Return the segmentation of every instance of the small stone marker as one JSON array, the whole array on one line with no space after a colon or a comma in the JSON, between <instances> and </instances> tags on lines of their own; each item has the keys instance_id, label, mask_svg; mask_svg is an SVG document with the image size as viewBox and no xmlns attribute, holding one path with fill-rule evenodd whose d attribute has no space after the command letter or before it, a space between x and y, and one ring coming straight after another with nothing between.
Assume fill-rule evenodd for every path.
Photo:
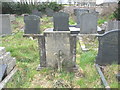
<instances>
[{"instance_id":1,"label":"small stone marker","mask_svg":"<svg viewBox=\"0 0 120 90\"><path fill-rule=\"evenodd\" d=\"M25 28L24 33L27 34L39 34L40 32L40 17L39 17L35 15L27 15L29 16L24 16Z\"/></svg>"},{"instance_id":2,"label":"small stone marker","mask_svg":"<svg viewBox=\"0 0 120 90\"><path fill-rule=\"evenodd\" d=\"M47 8L45 9L47 16L52 17L53 16L55 12L51 9L49 8Z\"/></svg>"},{"instance_id":3,"label":"small stone marker","mask_svg":"<svg viewBox=\"0 0 120 90\"><path fill-rule=\"evenodd\" d=\"M80 34L96 34L97 32L97 22L98 18L96 14L90 13L85 13L81 15L81 19L80 28Z\"/></svg>"},{"instance_id":4,"label":"small stone marker","mask_svg":"<svg viewBox=\"0 0 120 90\"><path fill-rule=\"evenodd\" d=\"M8 35L12 33L11 25L10 16L9 14L0 14L0 27L1 31L0 29L0 35Z\"/></svg>"},{"instance_id":5,"label":"small stone marker","mask_svg":"<svg viewBox=\"0 0 120 90\"><path fill-rule=\"evenodd\" d=\"M57 12L59 13L55 13L53 17L54 25L54 29L52 30L57 31L69 31L69 15L67 13L61 12Z\"/></svg>"},{"instance_id":6,"label":"small stone marker","mask_svg":"<svg viewBox=\"0 0 120 90\"><path fill-rule=\"evenodd\" d=\"M99 47L98 54L96 59L96 63L102 65L110 64L115 63L120 64L118 61L118 53L119 55L118 51L119 47L118 49L119 44L118 41L120 41L120 38L118 38L118 34L120 34L120 30L111 30L111 31L104 33L106 34L100 35L98 37L99 43Z\"/></svg>"},{"instance_id":7,"label":"small stone marker","mask_svg":"<svg viewBox=\"0 0 120 90\"><path fill-rule=\"evenodd\" d=\"M32 15L34 15L38 16L42 18L42 13L36 9L35 8L32 12Z\"/></svg>"}]
</instances>

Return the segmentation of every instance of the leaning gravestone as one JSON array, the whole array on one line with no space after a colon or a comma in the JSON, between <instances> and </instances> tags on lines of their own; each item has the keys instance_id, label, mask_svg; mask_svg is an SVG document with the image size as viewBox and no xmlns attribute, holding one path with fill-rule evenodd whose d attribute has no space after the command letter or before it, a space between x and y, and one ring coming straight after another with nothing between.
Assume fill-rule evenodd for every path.
<instances>
[{"instance_id":1,"label":"leaning gravestone","mask_svg":"<svg viewBox=\"0 0 120 90\"><path fill-rule=\"evenodd\" d=\"M120 30L111 30L111 31L104 33L106 34L100 35L98 37L99 43L99 47L98 54L96 58L96 63L100 65L103 65L115 63L119 63L120 65L120 62L118 62L119 58L117 57L120 55L118 51L120 50L119 45L120 37L119 39L120 31Z\"/></svg>"},{"instance_id":2,"label":"leaning gravestone","mask_svg":"<svg viewBox=\"0 0 120 90\"><path fill-rule=\"evenodd\" d=\"M115 29L120 29L120 21L114 21L116 20L112 21L109 21L107 26L106 31L109 31Z\"/></svg>"},{"instance_id":3,"label":"leaning gravestone","mask_svg":"<svg viewBox=\"0 0 120 90\"><path fill-rule=\"evenodd\" d=\"M0 26L1 32L0 30L0 35L8 35L12 33L11 25L10 16L9 14L0 14L0 24L1 28Z\"/></svg>"},{"instance_id":4,"label":"leaning gravestone","mask_svg":"<svg viewBox=\"0 0 120 90\"><path fill-rule=\"evenodd\" d=\"M80 34L93 34L97 33L97 24L98 16L96 14L90 13L85 13L81 15L81 19L80 28Z\"/></svg>"},{"instance_id":5,"label":"leaning gravestone","mask_svg":"<svg viewBox=\"0 0 120 90\"><path fill-rule=\"evenodd\" d=\"M42 18L42 13L36 9L35 8L32 12L32 15L34 15L38 16Z\"/></svg>"},{"instance_id":6,"label":"leaning gravestone","mask_svg":"<svg viewBox=\"0 0 120 90\"><path fill-rule=\"evenodd\" d=\"M74 13L76 16L76 21L77 23L76 28L80 28L81 16L81 15L85 13L89 13L89 10L87 9L74 9Z\"/></svg>"},{"instance_id":7,"label":"leaning gravestone","mask_svg":"<svg viewBox=\"0 0 120 90\"><path fill-rule=\"evenodd\" d=\"M27 15L29 16L24 16L25 28L24 33L27 34L39 34L40 32L40 17L39 17L35 15Z\"/></svg>"},{"instance_id":8,"label":"leaning gravestone","mask_svg":"<svg viewBox=\"0 0 120 90\"><path fill-rule=\"evenodd\" d=\"M48 8L45 9L47 16L52 17L54 15L54 11L52 9Z\"/></svg>"},{"instance_id":9,"label":"leaning gravestone","mask_svg":"<svg viewBox=\"0 0 120 90\"><path fill-rule=\"evenodd\" d=\"M61 12L57 12L59 13L55 13L53 17L54 27L54 31L69 31L69 15L67 13Z\"/></svg>"}]
</instances>

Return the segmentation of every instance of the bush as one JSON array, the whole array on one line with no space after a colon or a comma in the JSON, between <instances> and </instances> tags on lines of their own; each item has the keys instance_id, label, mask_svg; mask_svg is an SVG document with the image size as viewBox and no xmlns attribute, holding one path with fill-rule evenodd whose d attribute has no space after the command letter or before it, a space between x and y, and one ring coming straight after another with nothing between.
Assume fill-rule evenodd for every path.
<instances>
[{"instance_id":1,"label":"bush","mask_svg":"<svg viewBox=\"0 0 120 90\"><path fill-rule=\"evenodd\" d=\"M18 14L16 15L27 14L25 13L30 14L31 13L33 9L37 8L37 10L42 12L45 13L45 9L48 8L49 8L55 11L55 12L60 10L64 7L60 4L55 3L57 2L44 3L36 5L31 4L33 3L29 4L27 3L23 3L17 2L19 3L11 2L3 2L2 5L2 13L5 14Z\"/></svg>"},{"instance_id":2,"label":"bush","mask_svg":"<svg viewBox=\"0 0 120 90\"><path fill-rule=\"evenodd\" d=\"M117 21L118 19L120 22L120 0L118 3L118 7L114 12L114 14L113 14Z\"/></svg>"}]
</instances>

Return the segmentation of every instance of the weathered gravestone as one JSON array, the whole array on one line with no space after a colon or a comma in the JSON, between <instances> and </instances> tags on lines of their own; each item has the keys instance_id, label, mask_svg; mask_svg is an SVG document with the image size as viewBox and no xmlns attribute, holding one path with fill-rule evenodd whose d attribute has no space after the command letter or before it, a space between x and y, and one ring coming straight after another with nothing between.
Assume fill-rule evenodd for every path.
<instances>
[{"instance_id":1,"label":"weathered gravestone","mask_svg":"<svg viewBox=\"0 0 120 90\"><path fill-rule=\"evenodd\" d=\"M59 13L55 13L53 17L54 27L54 31L69 31L69 15L67 13L61 12L57 12Z\"/></svg>"},{"instance_id":2,"label":"weathered gravestone","mask_svg":"<svg viewBox=\"0 0 120 90\"><path fill-rule=\"evenodd\" d=\"M96 58L96 63L100 65L103 65L115 63L119 63L120 65L120 62L117 61L119 60L118 56L120 56L120 53L117 51L120 51L119 45L120 37L119 39L120 31L120 30L111 30L111 31L104 33L106 34L100 35L98 37L99 43L99 47L98 54Z\"/></svg>"},{"instance_id":3,"label":"weathered gravestone","mask_svg":"<svg viewBox=\"0 0 120 90\"><path fill-rule=\"evenodd\" d=\"M74 9L74 13L76 17L76 21L77 23L76 28L80 28L81 16L81 15L85 13L89 13L89 10L87 9L80 8L82 9Z\"/></svg>"},{"instance_id":4,"label":"weathered gravestone","mask_svg":"<svg viewBox=\"0 0 120 90\"><path fill-rule=\"evenodd\" d=\"M0 14L0 27L1 31L0 29L0 35L8 35L12 33L11 25L10 16L9 14Z\"/></svg>"},{"instance_id":5,"label":"weathered gravestone","mask_svg":"<svg viewBox=\"0 0 120 90\"><path fill-rule=\"evenodd\" d=\"M113 21L109 21L105 31L109 31L115 29L120 29L120 21L114 21L116 20Z\"/></svg>"},{"instance_id":6,"label":"weathered gravestone","mask_svg":"<svg viewBox=\"0 0 120 90\"><path fill-rule=\"evenodd\" d=\"M42 13L36 9L35 8L32 12L32 15L34 15L38 16L42 18Z\"/></svg>"},{"instance_id":7,"label":"weathered gravestone","mask_svg":"<svg viewBox=\"0 0 120 90\"><path fill-rule=\"evenodd\" d=\"M24 16L25 28L24 33L27 34L39 34L40 32L40 17L39 17L35 15L27 15L29 16Z\"/></svg>"},{"instance_id":8,"label":"weathered gravestone","mask_svg":"<svg viewBox=\"0 0 120 90\"><path fill-rule=\"evenodd\" d=\"M98 16L96 14L90 13L85 13L81 15L80 29L80 34L93 34L97 33L97 24Z\"/></svg>"},{"instance_id":9,"label":"weathered gravestone","mask_svg":"<svg viewBox=\"0 0 120 90\"><path fill-rule=\"evenodd\" d=\"M77 67L76 66L76 36L75 36L71 34L70 35L70 31L55 31L51 30L47 29L49 30L44 31L44 33L43 37L39 37L39 46L41 50L40 52L41 56L40 59L41 57L40 62L40 67L38 68L45 67L50 67L55 68L59 70L63 69L66 70L70 71L74 69L73 68Z\"/></svg>"},{"instance_id":10,"label":"weathered gravestone","mask_svg":"<svg viewBox=\"0 0 120 90\"><path fill-rule=\"evenodd\" d=\"M45 9L47 16L52 17L53 16L55 12L51 9L49 8L47 8Z\"/></svg>"}]
</instances>

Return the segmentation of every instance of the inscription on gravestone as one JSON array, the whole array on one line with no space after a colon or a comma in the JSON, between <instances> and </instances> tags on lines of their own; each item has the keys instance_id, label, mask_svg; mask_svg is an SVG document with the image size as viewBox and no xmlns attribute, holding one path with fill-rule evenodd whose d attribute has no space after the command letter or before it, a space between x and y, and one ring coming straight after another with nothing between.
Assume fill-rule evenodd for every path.
<instances>
[{"instance_id":1,"label":"inscription on gravestone","mask_svg":"<svg viewBox=\"0 0 120 90\"><path fill-rule=\"evenodd\" d=\"M62 12L57 12L59 13L55 13L53 17L54 27L54 31L69 31L69 14Z\"/></svg>"},{"instance_id":2,"label":"inscription on gravestone","mask_svg":"<svg viewBox=\"0 0 120 90\"><path fill-rule=\"evenodd\" d=\"M29 16L24 16L25 28L25 29L24 33L27 34L39 34L40 32L40 17L39 17L35 15L27 15Z\"/></svg>"},{"instance_id":3,"label":"inscription on gravestone","mask_svg":"<svg viewBox=\"0 0 120 90\"><path fill-rule=\"evenodd\" d=\"M120 39L120 38L117 37L120 35L120 30L112 30L110 31L105 33L105 34L98 36L99 43L99 47L98 54L96 58L96 63L102 65L110 64L114 63L118 63L118 58L119 54L118 56L119 52L118 54L119 48L118 49L119 44L118 41L119 43Z\"/></svg>"},{"instance_id":4,"label":"inscription on gravestone","mask_svg":"<svg viewBox=\"0 0 120 90\"><path fill-rule=\"evenodd\" d=\"M97 33L97 26L98 16L96 14L90 13L85 13L81 15L80 29L80 33L83 34L93 34Z\"/></svg>"}]
</instances>

